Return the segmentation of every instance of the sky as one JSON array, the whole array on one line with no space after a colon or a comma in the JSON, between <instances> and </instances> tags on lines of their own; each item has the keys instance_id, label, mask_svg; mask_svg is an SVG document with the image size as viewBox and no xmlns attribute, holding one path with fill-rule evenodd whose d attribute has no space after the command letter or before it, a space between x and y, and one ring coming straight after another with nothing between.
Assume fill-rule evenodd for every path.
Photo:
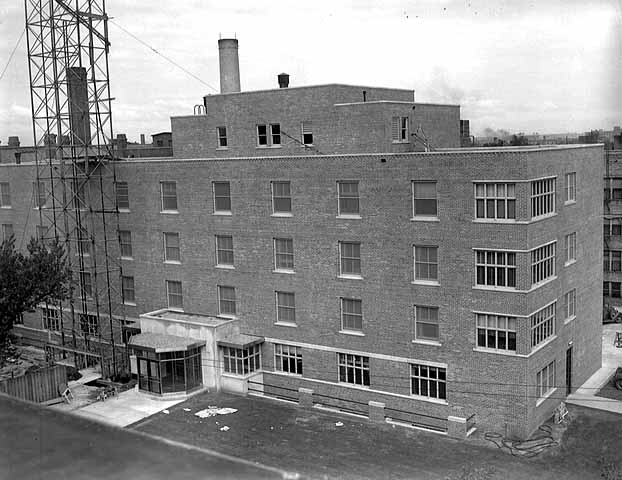
<instances>
[{"instance_id":1,"label":"sky","mask_svg":"<svg viewBox=\"0 0 622 480\"><path fill-rule=\"evenodd\" d=\"M609 129L622 123L622 3L618 0L418 0L316 0L309 2L250 0L213 1L209 0L108 0L110 53L109 61L114 133L126 133L129 141L138 141L140 133L149 134L170 130L170 116L193 114L193 106L202 102L203 95L219 93L218 38L238 38L242 91L277 88L277 73L290 73L290 87L334 83L414 89L416 101L461 104L461 118L470 120L472 134L481 135L487 129L529 133L583 132L592 129ZM26 37L17 42L24 29L24 3L20 0L0 0L0 73L7 67L0 81L0 141L5 145L9 135L19 135L23 145L32 144L32 133ZM175 61L193 76L172 65L154 50ZM17 43L11 63L6 62Z\"/></svg>"}]
</instances>

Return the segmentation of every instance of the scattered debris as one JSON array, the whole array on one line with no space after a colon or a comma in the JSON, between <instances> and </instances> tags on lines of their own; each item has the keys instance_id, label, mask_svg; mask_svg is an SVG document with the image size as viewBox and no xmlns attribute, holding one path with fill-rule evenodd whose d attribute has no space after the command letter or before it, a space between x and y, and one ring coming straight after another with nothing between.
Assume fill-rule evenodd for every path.
<instances>
[{"instance_id":1,"label":"scattered debris","mask_svg":"<svg viewBox=\"0 0 622 480\"><path fill-rule=\"evenodd\" d=\"M205 418L214 416L219 415L223 415L237 412L239 410L231 408L220 408L216 406L208 406L208 408L197 412L196 411L195 415L201 418Z\"/></svg>"},{"instance_id":2,"label":"scattered debris","mask_svg":"<svg viewBox=\"0 0 622 480\"><path fill-rule=\"evenodd\" d=\"M183 408L183 410L188 412L192 410L188 408Z\"/></svg>"},{"instance_id":3,"label":"scattered debris","mask_svg":"<svg viewBox=\"0 0 622 480\"><path fill-rule=\"evenodd\" d=\"M272 426L269 428L272 430L275 428Z\"/></svg>"},{"instance_id":4,"label":"scattered debris","mask_svg":"<svg viewBox=\"0 0 622 480\"><path fill-rule=\"evenodd\" d=\"M165 409L161 411L163 412L161 413L168 414L170 413L169 410Z\"/></svg>"},{"instance_id":5,"label":"scattered debris","mask_svg":"<svg viewBox=\"0 0 622 480\"><path fill-rule=\"evenodd\" d=\"M228 426L224 426L220 428L220 431L228 431L230 428Z\"/></svg>"},{"instance_id":6,"label":"scattered debris","mask_svg":"<svg viewBox=\"0 0 622 480\"><path fill-rule=\"evenodd\" d=\"M342 422L337 422L336 421L335 426L340 427L344 425Z\"/></svg>"}]
</instances>

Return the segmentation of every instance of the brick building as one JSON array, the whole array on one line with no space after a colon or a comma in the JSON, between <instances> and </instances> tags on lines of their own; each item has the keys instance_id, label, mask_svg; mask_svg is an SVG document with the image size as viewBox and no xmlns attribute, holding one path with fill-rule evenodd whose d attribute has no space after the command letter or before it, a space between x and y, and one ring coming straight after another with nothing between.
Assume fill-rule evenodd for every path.
<instances>
[{"instance_id":1,"label":"brick building","mask_svg":"<svg viewBox=\"0 0 622 480\"><path fill-rule=\"evenodd\" d=\"M602 204L602 146L569 146L490 149L458 149L460 142L459 107L415 104L412 91L335 85L252 92L233 92L205 97L206 115L172 118L173 158L120 161L116 168L122 285L134 370L141 390L162 395L194 391L203 387L262 393L451 432L468 425L526 437L548 416L564 397L600 367ZM23 222L31 208L33 165L0 165L1 221L20 237L35 235L37 221ZM61 329L53 308L27 314L14 331L30 342L58 342Z\"/></svg>"},{"instance_id":2,"label":"brick building","mask_svg":"<svg viewBox=\"0 0 622 480\"><path fill-rule=\"evenodd\" d=\"M622 179L622 150L606 150L604 156L605 162L604 208L604 247L603 264L604 272L603 295L605 304L617 307L622 307Z\"/></svg>"}]
</instances>

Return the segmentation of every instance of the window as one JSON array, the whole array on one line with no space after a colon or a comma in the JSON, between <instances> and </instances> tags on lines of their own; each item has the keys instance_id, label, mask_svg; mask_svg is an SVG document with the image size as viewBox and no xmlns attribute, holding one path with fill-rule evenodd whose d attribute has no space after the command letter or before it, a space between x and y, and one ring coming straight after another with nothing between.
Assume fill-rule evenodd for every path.
<instances>
[{"instance_id":1,"label":"window","mask_svg":"<svg viewBox=\"0 0 622 480\"><path fill-rule=\"evenodd\" d=\"M475 183L476 218L481 219L516 219L516 196L514 183Z\"/></svg>"},{"instance_id":2,"label":"window","mask_svg":"<svg viewBox=\"0 0 622 480\"><path fill-rule=\"evenodd\" d=\"M476 253L476 285L516 288L516 252L486 251L482 251L478 250Z\"/></svg>"},{"instance_id":3,"label":"window","mask_svg":"<svg viewBox=\"0 0 622 480\"><path fill-rule=\"evenodd\" d=\"M46 198L45 183L40 181L38 182L33 182L33 192L34 196L35 208L46 208Z\"/></svg>"},{"instance_id":4,"label":"window","mask_svg":"<svg viewBox=\"0 0 622 480\"><path fill-rule=\"evenodd\" d=\"M126 230L119 230L120 253L122 258L131 259L133 255L132 248L132 239L131 232Z\"/></svg>"},{"instance_id":5,"label":"window","mask_svg":"<svg viewBox=\"0 0 622 480\"><path fill-rule=\"evenodd\" d=\"M604 249L603 255L604 271L618 272L622 270L622 250L612 250Z\"/></svg>"},{"instance_id":6,"label":"window","mask_svg":"<svg viewBox=\"0 0 622 480\"><path fill-rule=\"evenodd\" d=\"M549 178L531 182L531 216L534 218L549 214L555 212L555 178Z\"/></svg>"},{"instance_id":7,"label":"window","mask_svg":"<svg viewBox=\"0 0 622 480\"><path fill-rule=\"evenodd\" d=\"M429 398L446 400L446 369L439 367L415 364L411 364L411 394Z\"/></svg>"},{"instance_id":8,"label":"window","mask_svg":"<svg viewBox=\"0 0 622 480\"><path fill-rule=\"evenodd\" d=\"M275 262L275 270L282 270L293 271L294 267L294 260L293 239L275 238L274 240Z\"/></svg>"},{"instance_id":9,"label":"window","mask_svg":"<svg viewBox=\"0 0 622 480\"><path fill-rule=\"evenodd\" d=\"M392 134L392 141L395 143L409 143L409 117L400 117L396 116L392 118L392 126L391 130Z\"/></svg>"},{"instance_id":10,"label":"window","mask_svg":"<svg viewBox=\"0 0 622 480\"><path fill-rule=\"evenodd\" d=\"M362 301L357 299L341 298L341 326L342 330L362 331L362 321L363 317L362 312Z\"/></svg>"},{"instance_id":11,"label":"window","mask_svg":"<svg viewBox=\"0 0 622 480\"><path fill-rule=\"evenodd\" d=\"M7 182L0 182L0 208L6 208L11 207L11 203L10 184Z\"/></svg>"},{"instance_id":12,"label":"window","mask_svg":"<svg viewBox=\"0 0 622 480\"><path fill-rule=\"evenodd\" d=\"M575 317L576 313L576 289L572 289L564 295L565 303L565 318L568 319Z\"/></svg>"},{"instance_id":13,"label":"window","mask_svg":"<svg viewBox=\"0 0 622 480\"><path fill-rule=\"evenodd\" d=\"M183 309L182 283L181 281L176 281L166 280L167 300L168 304L168 308L177 309Z\"/></svg>"},{"instance_id":14,"label":"window","mask_svg":"<svg viewBox=\"0 0 622 480\"><path fill-rule=\"evenodd\" d=\"M607 185L605 189L605 201L611 200L615 200L617 201L622 200L622 178L608 178L607 181Z\"/></svg>"},{"instance_id":15,"label":"window","mask_svg":"<svg viewBox=\"0 0 622 480\"><path fill-rule=\"evenodd\" d=\"M54 308L44 307L42 310L42 314L43 328L47 330L54 331L61 331L61 319L60 310Z\"/></svg>"},{"instance_id":16,"label":"window","mask_svg":"<svg viewBox=\"0 0 622 480\"><path fill-rule=\"evenodd\" d=\"M231 213L230 182L213 182L214 204L214 213Z\"/></svg>"},{"instance_id":17,"label":"window","mask_svg":"<svg viewBox=\"0 0 622 480\"><path fill-rule=\"evenodd\" d=\"M246 348L220 347L223 352L224 370L227 373L242 375L248 374L261 369L261 364L260 345L253 345Z\"/></svg>"},{"instance_id":18,"label":"window","mask_svg":"<svg viewBox=\"0 0 622 480\"><path fill-rule=\"evenodd\" d=\"M412 181L413 189L413 215L416 217L420 216L427 217L437 217L437 200L436 181Z\"/></svg>"},{"instance_id":19,"label":"window","mask_svg":"<svg viewBox=\"0 0 622 480\"><path fill-rule=\"evenodd\" d=\"M274 181L272 184L272 197L273 213L277 214L282 213L291 213L292 209L292 205L290 185L290 181Z\"/></svg>"},{"instance_id":20,"label":"window","mask_svg":"<svg viewBox=\"0 0 622 480\"><path fill-rule=\"evenodd\" d=\"M162 211L177 211L178 209L176 189L176 182L170 182L161 182L161 195Z\"/></svg>"},{"instance_id":21,"label":"window","mask_svg":"<svg viewBox=\"0 0 622 480\"><path fill-rule=\"evenodd\" d=\"M339 242L340 252L340 274L344 275L361 276L361 264L360 243L350 242Z\"/></svg>"},{"instance_id":22,"label":"window","mask_svg":"<svg viewBox=\"0 0 622 480\"><path fill-rule=\"evenodd\" d=\"M288 292L278 292L277 290L276 295L277 319L278 323L296 324L295 303L295 294Z\"/></svg>"},{"instance_id":23,"label":"window","mask_svg":"<svg viewBox=\"0 0 622 480\"><path fill-rule=\"evenodd\" d=\"M576 201L576 172L572 172L565 174L565 202L572 202Z\"/></svg>"},{"instance_id":24,"label":"window","mask_svg":"<svg viewBox=\"0 0 622 480\"><path fill-rule=\"evenodd\" d=\"M236 315L236 303L235 288L227 286L218 286L219 312L219 314L224 315Z\"/></svg>"},{"instance_id":25,"label":"window","mask_svg":"<svg viewBox=\"0 0 622 480\"><path fill-rule=\"evenodd\" d=\"M536 380L537 392L538 397L542 399L549 395L555 388L555 361L553 361L550 363L540 371L537 374Z\"/></svg>"},{"instance_id":26,"label":"window","mask_svg":"<svg viewBox=\"0 0 622 480\"><path fill-rule=\"evenodd\" d=\"M91 297L93 293L91 274L88 272L80 272L80 280L81 294L82 294L88 297Z\"/></svg>"},{"instance_id":27,"label":"window","mask_svg":"<svg viewBox=\"0 0 622 480\"><path fill-rule=\"evenodd\" d=\"M340 181L338 184L338 215L359 215L359 196L358 181Z\"/></svg>"},{"instance_id":28,"label":"window","mask_svg":"<svg viewBox=\"0 0 622 480\"><path fill-rule=\"evenodd\" d=\"M124 304L134 304L135 300L135 296L134 277L132 276L122 276L122 296Z\"/></svg>"},{"instance_id":29,"label":"window","mask_svg":"<svg viewBox=\"0 0 622 480\"><path fill-rule=\"evenodd\" d=\"M439 341L439 330L438 307L420 306L415 306L414 310L415 318L415 338L418 340L426 340Z\"/></svg>"},{"instance_id":30,"label":"window","mask_svg":"<svg viewBox=\"0 0 622 480\"><path fill-rule=\"evenodd\" d=\"M531 251L531 258L532 284L536 284L554 276L555 274L555 257L556 243L554 242Z\"/></svg>"},{"instance_id":31,"label":"window","mask_svg":"<svg viewBox=\"0 0 622 480\"><path fill-rule=\"evenodd\" d=\"M302 350L300 347L281 344L274 344L275 360L275 370L282 372L299 375L303 375Z\"/></svg>"},{"instance_id":32,"label":"window","mask_svg":"<svg viewBox=\"0 0 622 480\"><path fill-rule=\"evenodd\" d=\"M181 262L180 251L180 238L178 233L164 232L163 236L164 242L164 262Z\"/></svg>"},{"instance_id":33,"label":"window","mask_svg":"<svg viewBox=\"0 0 622 480\"><path fill-rule=\"evenodd\" d=\"M268 125L262 124L257 126L257 140L258 146L280 146L281 140L280 124L272 124Z\"/></svg>"},{"instance_id":34,"label":"window","mask_svg":"<svg viewBox=\"0 0 622 480\"><path fill-rule=\"evenodd\" d=\"M13 225L11 224L2 224L2 239L3 241L7 241L11 238L10 237L14 235Z\"/></svg>"},{"instance_id":35,"label":"window","mask_svg":"<svg viewBox=\"0 0 622 480\"><path fill-rule=\"evenodd\" d=\"M618 218L610 218L604 220L604 236L622 236L622 218L616 217Z\"/></svg>"},{"instance_id":36,"label":"window","mask_svg":"<svg viewBox=\"0 0 622 480\"><path fill-rule=\"evenodd\" d=\"M224 126L217 127L218 144L218 148L219 148L223 149L228 147L227 139L227 130L225 126Z\"/></svg>"},{"instance_id":37,"label":"window","mask_svg":"<svg viewBox=\"0 0 622 480\"><path fill-rule=\"evenodd\" d=\"M608 296L614 298L621 298L622 282L603 282L603 295Z\"/></svg>"},{"instance_id":38,"label":"window","mask_svg":"<svg viewBox=\"0 0 622 480\"><path fill-rule=\"evenodd\" d=\"M216 235L216 265L233 266L234 264L233 240L232 236L226 236Z\"/></svg>"},{"instance_id":39,"label":"window","mask_svg":"<svg viewBox=\"0 0 622 480\"><path fill-rule=\"evenodd\" d=\"M89 256L91 252L91 241L87 229L83 227L77 229L77 244L78 254L85 256Z\"/></svg>"},{"instance_id":40,"label":"window","mask_svg":"<svg viewBox=\"0 0 622 480\"><path fill-rule=\"evenodd\" d=\"M313 145L313 132L312 134L313 129L312 122L302 122L301 126L302 138L302 143L305 145Z\"/></svg>"},{"instance_id":41,"label":"window","mask_svg":"<svg viewBox=\"0 0 622 480\"><path fill-rule=\"evenodd\" d=\"M415 268L415 281L431 281L436 283L438 280L438 247L428 246L414 246Z\"/></svg>"},{"instance_id":42,"label":"window","mask_svg":"<svg viewBox=\"0 0 622 480\"><path fill-rule=\"evenodd\" d=\"M96 315L89 314L85 314L81 313L79 318L80 320L80 327L82 331L85 335L93 336L98 335L99 329L98 320Z\"/></svg>"},{"instance_id":43,"label":"window","mask_svg":"<svg viewBox=\"0 0 622 480\"><path fill-rule=\"evenodd\" d=\"M118 209L123 210L127 210L130 208L129 199L129 192L128 183L120 181L121 182L116 182L115 187L116 205Z\"/></svg>"},{"instance_id":44,"label":"window","mask_svg":"<svg viewBox=\"0 0 622 480\"><path fill-rule=\"evenodd\" d=\"M555 315L556 305L555 302L550 305L543 308L530 316L531 334L531 344L532 348L542 343L555 334Z\"/></svg>"},{"instance_id":45,"label":"window","mask_svg":"<svg viewBox=\"0 0 622 480\"><path fill-rule=\"evenodd\" d=\"M370 376L369 357L349 354L337 353L338 360L339 382L347 383L364 386L370 386Z\"/></svg>"},{"instance_id":46,"label":"window","mask_svg":"<svg viewBox=\"0 0 622 480\"><path fill-rule=\"evenodd\" d=\"M483 348L507 351L516 351L517 322L515 317L486 314L476 314L476 330L477 346Z\"/></svg>"},{"instance_id":47,"label":"window","mask_svg":"<svg viewBox=\"0 0 622 480\"><path fill-rule=\"evenodd\" d=\"M566 264L573 263L576 259L576 231L565 236L565 252Z\"/></svg>"}]
</instances>

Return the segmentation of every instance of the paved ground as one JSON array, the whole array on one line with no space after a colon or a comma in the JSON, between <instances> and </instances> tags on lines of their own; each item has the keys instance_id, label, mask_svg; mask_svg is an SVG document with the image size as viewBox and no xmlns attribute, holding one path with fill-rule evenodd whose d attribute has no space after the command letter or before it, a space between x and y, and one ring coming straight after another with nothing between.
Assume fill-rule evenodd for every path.
<instances>
[{"instance_id":1,"label":"paved ground","mask_svg":"<svg viewBox=\"0 0 622 480\"><path fill-rule=\"evenodd\" d=\"M157 414L129 428L203 447L299 473L308 478L369 479L385 478L398 479L459 479L463 469L490 473L479 478L518 480L545 479L571 479L581 480L600 479L606 464L622 470L622 417L611 413L570 406L573 419L562 438L562 444L531 459L514 457L481 440L457 441L442 435L383 424L373 424L365 420L308 409L299 409L293 405L261 398L247 398L219 393L208 393L199 395L169 409L170 414ZM238 409L237 413L200 419L194 413L211 405ZM229 427L229 431L220 431L223 426Z\"/></svg>"},{"instance_id":2,"label":"paved ground","mask_svg":"<svg viewBox=\"0 0 622 480\"><path fill-rule=\"evenodd\" d=\"M284 478L279 472L176 446L130 431L96 423L67 413L44 408L0 395L0 479L28 480L33 479L102 480L130 479L134 480L221 479L243 479Z\"/></svg>"}]
</instances>

